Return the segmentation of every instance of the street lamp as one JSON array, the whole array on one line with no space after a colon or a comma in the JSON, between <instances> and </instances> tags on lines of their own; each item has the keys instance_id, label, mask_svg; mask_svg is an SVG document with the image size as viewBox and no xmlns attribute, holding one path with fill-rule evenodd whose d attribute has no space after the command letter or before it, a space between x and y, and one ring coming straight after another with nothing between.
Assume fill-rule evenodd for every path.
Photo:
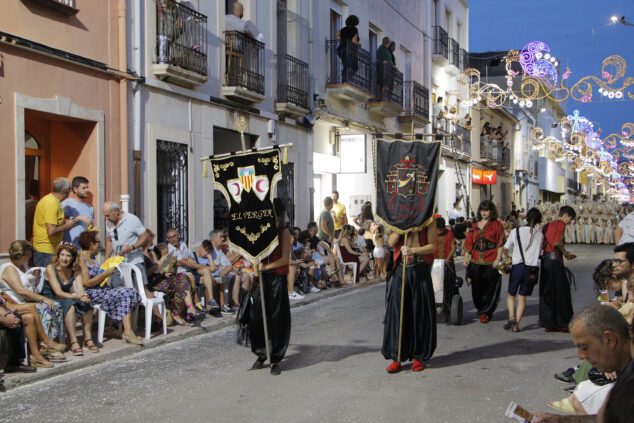
<instances>
[{"instance_id":1,"label":"street lamp","mask_svg":"<svg viewBox=\"0 0 634 423\"><path fill-rule=\"evenodd\" d=\"M625 20L625 16L619 17L615 15L613 15L610 19L612 24L620 23L626 25L630 26L634 26L634 24L630 23Z\"/></svg>"}]
</instances>

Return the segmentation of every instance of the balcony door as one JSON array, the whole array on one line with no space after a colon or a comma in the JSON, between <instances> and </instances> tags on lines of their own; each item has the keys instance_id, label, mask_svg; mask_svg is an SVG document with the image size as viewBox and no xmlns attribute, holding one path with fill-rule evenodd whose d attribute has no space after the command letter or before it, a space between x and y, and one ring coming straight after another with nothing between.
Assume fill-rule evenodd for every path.
<instances>
[{"instance_id":1,"label":"balcony door","mask_svg":"<svg viewBox=\"0 0 634 423\"><path fill-rule=\"evenodd\" d=\"M161 241L165 240L167 231L172 228L176 229L181 235L182 241L188 244L188 146L184 144L161 140L157 140L157 220L158 224L157 231L157 240Z\"/></svg>"}]
</instances>

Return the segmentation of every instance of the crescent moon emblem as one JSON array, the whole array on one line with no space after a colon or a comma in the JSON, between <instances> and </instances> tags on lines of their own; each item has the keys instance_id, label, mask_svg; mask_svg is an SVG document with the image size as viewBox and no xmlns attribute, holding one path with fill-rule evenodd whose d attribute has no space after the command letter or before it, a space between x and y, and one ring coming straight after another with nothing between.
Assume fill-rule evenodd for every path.
<instances>
[{"instance_id":1,"label":"crescent moon emblem","mask_svg":"<svg viewBox=\"0 0 634 423\"><path fill-rule=\"evenodd\" d=\"M240 194L240 185L237 183L233 183L229 186L236 187L236 191L232 193L235 196L239 196Z\"/></svg>"},{"instance_id":2,"label":"crescent moon emblem","mask_svg":"<svg viewBox=\"0 0 634 423\"><path fill-rule=\"evenodd\" d=\"M260 183L265 182L265 179L261 179L257 181L256 186L256 190L259 192L265 192L264 190L260 189Z\"/></svg>"}]
</instances>

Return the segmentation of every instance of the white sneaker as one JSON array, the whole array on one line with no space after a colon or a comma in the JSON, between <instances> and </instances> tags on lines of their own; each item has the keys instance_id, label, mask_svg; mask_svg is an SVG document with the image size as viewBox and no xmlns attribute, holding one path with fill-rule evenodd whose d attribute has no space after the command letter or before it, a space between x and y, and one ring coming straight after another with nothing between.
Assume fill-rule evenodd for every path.
<instances>
[{"instance_id":1,"label":"white sneaker","mask_svg":"<svg viewBox=\"0 0 634 423\"><path fill-rule=\"evenodd\" d=\"M291 293L289 293L289 299L292 300L299 300L304 299L304 296L299 294L294 291Z\"/></svg>"},{"instance_id":2,"label":"white sneaker","mask_svg":"<svg viewBox=\"0 0 634 423\"><path fill-rule=\"evenodd\" d=\"M320 289L314 286L311 286L310 291L312 293L317 293L321 291Z\"/></svg>"}]
</instances>

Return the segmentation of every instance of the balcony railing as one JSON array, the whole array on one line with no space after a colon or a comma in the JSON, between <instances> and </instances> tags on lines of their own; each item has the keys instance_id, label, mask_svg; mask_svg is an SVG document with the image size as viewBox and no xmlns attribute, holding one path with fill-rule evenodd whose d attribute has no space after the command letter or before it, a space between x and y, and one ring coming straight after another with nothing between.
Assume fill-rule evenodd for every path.
<instances>
[{"instance_id":1,"label":"balcony railing","mask_svg":"<svg viewBox=\"0 0 634 423\"><path fill-rule=\"evenodd\" d=\"M511 150L505 147L502 150L502 165L506 168L510 169L511 167Z\"/></svg>"},{"instance_id":2,"label":"balcony railing","mask_svg":"<svg viewBox=\"0 0 634 423\"><path fill-rule=\"evenodd\" d=\"M399 107L403 107L403 74L394 66L385 62L384 64L374 66L377 71L376 75L375 98L373 101L386 101Z\"/></svg>"},{"instance_id":3,"label":"balcony railing","mask_svg":"<svg viewBox=\"0 0 634 423\"><path fill-rule=\"evenodd\" d=\"M457 67L459 67L460 63L460 50L459 43L455 40L452 37L450 40L449 38L450 44L450 48L449 63Z\"/></svg>"},{"instance_id":4,"label":"balcony railing","mask_svg":"<svg viewBox=\"0 0 634 423\"><path fill-rule=\"evenodd\" d=\"M308 70L308 64L298 59L288 55L277 55L277 62L278 79L277 88L277 101L281 103L291 103L299 107L306 109L308 108L309 75Z\"/></svg>"},{"instance_id":5,"label":"balcony railing","mask_svg":"<svg viewBox=\"0 0 634 423\"><path fill-rule=\"evenodd\" d=\"M265 60L264 44L252 38L244 33L236 31L226 31L225 36L226 62L225 84L230 87L241 87L264 96L265 90Z\"/></svg>"},{"instance_id":6,"label":"balcony railing","mask_svg":"<svg viewBox=\"0 0 634 423\"><path fill-rule=\"evenodd\" d=\"M433 54L437 54L442 56L447 59L448 57L448 34L442 27L438 26L434 26L434 35L433 50Z\"/></svg>"},{"instance_id":7,"label":"balcony railing","mask_svg":"<svg viewBox=\"0 0 634 423\"><path fill-rule=\"evenodd\" d=\"M497 163L497 164L502 165L504 164L504 149L499 143L495 142L493 143L486 138L481 137L480 146L480 159L487 159ZM508 160L510 165L510 154L508 154Z\"/></svg>"},{"instance_id":8,"label":"balcony railing","mask_svg":"<svg viewBox=\"0 0 634 423\"><path fill-rule=\"evenodd\" d=\"M338 84L348 84L355 87L370 93L372 92L371 61L369 52L351 42L347 41L341 42L337 40L331 40L327 42L327 50L329 61L328 71L326 83L335 85Z\"/></svg>"},{"instance_id":9,"label":"balcony railing","mask_svg":"<svg viewBox=\"0 0 634 423\"><path fill-rule=\"evenodd\" d=\"M207 17L196 11L173 0L156 1L156 27L157 31L156 50L156 61L160 64L169 64L207 77Z\"/></svg>"},{"instance_id":10,"label":"balcony railing","mask_svg":"<svg viewBox=\"0 0 634 423\"><path fill-rule=\"evenodd\" d=\"M469 58L468 53L465 49L461 49L460 60L460 69L463 70L468 68L469 66Z\"/></svg>"},{"instance_id":11,"label":"balcony railing","mask_svg":"<svg viewBox=\"0 0 634 423\"><path fill-rule=\"evenodd\" d=\"M419 116L428 121L429 121L429 90L418 82L414 81L406 81L404 84L404 115L414 115Z\"/></svg>"}]
</instances>

